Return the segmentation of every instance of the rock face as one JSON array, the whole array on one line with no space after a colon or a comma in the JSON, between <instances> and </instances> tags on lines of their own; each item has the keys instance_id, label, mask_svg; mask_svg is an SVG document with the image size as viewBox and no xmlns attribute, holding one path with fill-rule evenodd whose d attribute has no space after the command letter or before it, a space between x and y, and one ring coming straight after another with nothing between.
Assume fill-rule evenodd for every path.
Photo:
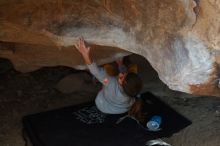
<instances>
[{"instance_id":1,"label":"rock face","mask_svg":"<svg viewBox=\"0 0 220 146\"><path fill-rule=\"evenodd\" d=\"M97 62L100 64L108 62L131 53L140 54L146 58L157 72L160 79L172 89L193 94L220 96L220 90L217 86L217 80L219 76L220 50L220 1L212 0L207 0L203 1L197 0L115 0L97 0L91 1L81 0L67 1L59 0L40 0L36 1L32 0L0 0L0 57L10 59L13 63L16 69L25 72L35 70L41 67L46 66L64 65L76 68L83 68L83 63L80 55L73 46L79 36L83 36L92 47L92 54Z\"/></svg>"}]
</instances>

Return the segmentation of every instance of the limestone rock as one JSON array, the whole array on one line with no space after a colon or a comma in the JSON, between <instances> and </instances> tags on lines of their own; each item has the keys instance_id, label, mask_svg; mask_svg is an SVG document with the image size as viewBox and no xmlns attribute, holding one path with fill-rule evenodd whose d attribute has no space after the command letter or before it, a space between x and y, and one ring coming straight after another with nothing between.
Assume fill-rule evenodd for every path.
<instances>
[{"instance_id":1,"label":"limestone rock","mask_svg":"<svg viewBox=\"0 0 220 146\"><path fill-rule=\"evenodd\" d=\"M50 66L63 65L83 69L83 64L80 54L72 47L80 35L83 36L92 47L92 53L97 63L102 64L108 62L131 53L135 53L144 56L158 73L160 79L172 89L193 94L220 96L220 91L215 80L219 79L220 47L220 2L215 0L146 0L103 0L85 1L77 0L71 1L55 0L40 0L36 1L32 0L1 0L0 5L0 57L7 58L12 61L16 69L25 72L35 70L43 66Z\"/></svg>"}]
</instances>

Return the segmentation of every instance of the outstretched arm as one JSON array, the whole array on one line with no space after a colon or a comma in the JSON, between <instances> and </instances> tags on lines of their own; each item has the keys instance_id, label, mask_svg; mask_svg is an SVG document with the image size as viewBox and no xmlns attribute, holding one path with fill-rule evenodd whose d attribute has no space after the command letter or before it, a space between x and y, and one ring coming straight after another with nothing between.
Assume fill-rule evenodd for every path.
<instances>
[{"instance_id":1,"label":"outstretched arm","mask_svg":"<svg viewBox=\"0 0 220 146\"><path fill-rule=\"evenodd\" d=\"M90 47L86 47L84 39L81 37L77 43L76 42L75 46L77 49L81 54L86 64L88 65L92 64L92 60L90 54Z\"/></svg>"},{"instance_id":2,"label":"outstretched arm","mask_svg":"<svg viewBox=\"0 0 220 146\"><path fill-rule=\"evenodd\" d=\"M75 46L77 49L81 54L90 71L103 85L107 85L109 82L109 77L105 71L104 70L104 69L97 66L96 63L93 62L91 57L90 54L90 47L86 47L85 43L83 38L81 37L77 43L76 42Z\"/></svg>"}]
</instances>

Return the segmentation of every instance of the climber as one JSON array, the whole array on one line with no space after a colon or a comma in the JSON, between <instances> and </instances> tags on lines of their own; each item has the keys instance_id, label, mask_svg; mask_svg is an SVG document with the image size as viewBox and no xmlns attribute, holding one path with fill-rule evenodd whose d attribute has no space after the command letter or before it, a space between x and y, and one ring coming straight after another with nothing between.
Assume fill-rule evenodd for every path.
<instances>
[{"instance_id":1,"label":"climber","mask_svg":"<svg viewBox=\"0 0 220 146\"><path fill-rule=\"evenodd\" d=\"M119 114L124 113L129 111L129 113L134 115L135 116L139 116L135 118L138 118L143 119L143 115L140 112L142 104L139 100L135 101L135 98L137 94L141 91L142 86L142 82L139 76L135 73L129 73L125 72L119 73L118 77L108 75L104 69L100 67L97 66L95 62L94 63L90 55L90 47L86 46L83 38L81 37L77 43L74 45L81 54L87 66L90 71L103 85L103 87L99 92L95 100L95 103L97 107L101 112L109 114Z\"/></svg>"}]
</instances>

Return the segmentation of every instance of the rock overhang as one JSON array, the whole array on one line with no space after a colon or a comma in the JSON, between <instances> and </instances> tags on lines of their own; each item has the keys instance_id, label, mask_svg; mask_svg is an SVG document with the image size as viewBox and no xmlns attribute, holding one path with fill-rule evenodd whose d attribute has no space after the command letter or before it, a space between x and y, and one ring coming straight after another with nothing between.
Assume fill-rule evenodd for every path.
<instances>
[{"instance_id":1,"label":"rock overhang","mask_svg":"<svg viewBox=\"0 0 220 146\"><path fill-rule=\"evenodd\" d=\"M152 1L148 0L144 1L122 0L118 1L110 0L86 1L51 1L53 0L45 1L39 0L39 2L23 0L18 2L19 1L2 1L0 4L1 9L0 30L1 28L0 39L2 42L15 43L18 47L11 51L5 51L5 48L0 50L0 56L11 59L13 63L22 66L21 71L32 67L33 70L43 66L63 65L81 68L82 62L78 53L71 48L79 36L83 36L91 44L96 44L93 46L104 46L97 50L106 50L105 54L97 52L93 54L99 63L105 63L111 60L131 53L135 53L144 56L158 73L160 79L172 89L189 93L205 95L212 95L219 96L220 92L215 81L219 78L219 71L218 66L220 43L219 35L220 21L220 17L211 18L211 17L220 15L219 2L211 0L206 1L180 0L166 0L162 1L158 0ZM126 50L122 52L119 48ZM29 58L28 62L25 58ZM7 12L6 9L11 10Z\"/></svg>"}]
</instances>

